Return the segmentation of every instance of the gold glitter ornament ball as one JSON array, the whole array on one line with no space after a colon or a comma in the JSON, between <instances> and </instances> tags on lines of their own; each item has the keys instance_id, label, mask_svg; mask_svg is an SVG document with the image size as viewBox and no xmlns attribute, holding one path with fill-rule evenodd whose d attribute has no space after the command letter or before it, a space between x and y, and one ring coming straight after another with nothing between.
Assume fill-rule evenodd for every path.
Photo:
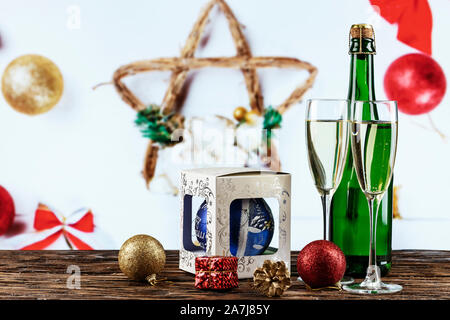
<instances>
[{"instance_id":1,"label":"gold glitter ornament ball","mask_svg":"<svg viewBox=\"0 0 450 320\"><path fill-rule=\"evenodd\" d=\"M233 112L233 116L236 120L240 122L240 121L244 120L246 113L248 112L246 108L241 106L240 106L236 108L235 109Z\"/></svg>"},{"instance_id":2,"label":"gold glitter ornament ball","mask_svg":"<svg viewBox=\"0 0 450 320\"><path fill-rule=\"evenodd\" d=\"M119 266L122 272L128 277L133 280L142 281L147 281L153 285L156 281L156 275L163 270L166 261L166 257L164 249L160 242L151 236L140 234L141 235L136 235L127 240L121 247L118 256Z\"/></svg>"},{"instance_id":3,"label":"gold glitter ornament ball","mask_svg":"<svg viewBox=\"0 0 450 320\"><path fill-rule=\"evenodd\" d=\"M29 115L37 115L48 111L54 107L60 99L63 91L63 78L59 69L52 61L45 57L33 54L21 56L12 61L6 68L2 77L2 92L7 102L17 111Z\"/></svg>"}]
</instances>

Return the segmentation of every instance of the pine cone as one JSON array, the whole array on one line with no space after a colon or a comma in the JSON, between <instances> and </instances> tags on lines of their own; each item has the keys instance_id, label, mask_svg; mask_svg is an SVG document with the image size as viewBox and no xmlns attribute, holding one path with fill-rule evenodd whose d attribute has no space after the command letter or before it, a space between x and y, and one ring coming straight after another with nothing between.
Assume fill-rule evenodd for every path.
<instances>
[{"instance_id":1,"label":"pine cone","mask_svg":"<svg viewBox=\"0 0 450 320\"><path fill-rule=\"evenodd\" d=\"M253 276L253 287L258 291L268 297L274 297L280 296L289 288L291 284L289 271L283 261L277 261L265 260L262 267L256 269Z\"/></svg>"}]
</instances>

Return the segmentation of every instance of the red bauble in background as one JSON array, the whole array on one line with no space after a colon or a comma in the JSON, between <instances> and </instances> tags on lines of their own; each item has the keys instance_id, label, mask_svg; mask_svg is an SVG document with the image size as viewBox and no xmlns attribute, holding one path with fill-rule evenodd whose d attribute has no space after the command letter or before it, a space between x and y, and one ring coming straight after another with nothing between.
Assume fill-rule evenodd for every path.
<instances>
[{"instance_id":1,"label":"red bauble in background","mask_svg":"<svg viewBox=\"0 0 450 320\"><path fill-rule=\"evenodd\" d=\"M15 208L13 200L11 196L7 190L1 186L0 187L0 235L2 235L6 233L12 224L14 219L15 213Z\"/></svg>"},{"instance_id":2,"label":"red bauble in background","mask_svg":"<svg viewBox=\"0 0 450 320\"><path fill-rule=\"evenodd\" d=\"M388 68L385 74L384 81L384 89L389 99L398 101L398 107L400 111L407 114L416 115L427 113L434 109L442 100L446 90L446 79L443 71L439 64L428 55L414 53L405 55L394 61Z\"/></svg>"},{"instance_id":3,"label":"red bauble in background","mask_svg":"<svg viewBox=\"0 0 450 320\"><path fill-rule=\"evenodd\" d=\"M300 252L297 259L297 268L299 275L306 284L313 288L319 288L334 285L340 281L344 275L346 267L346 263L345 256L340 248L331 241L321 240L316 240L305 246Z\"/></svg>"}]
</instances>

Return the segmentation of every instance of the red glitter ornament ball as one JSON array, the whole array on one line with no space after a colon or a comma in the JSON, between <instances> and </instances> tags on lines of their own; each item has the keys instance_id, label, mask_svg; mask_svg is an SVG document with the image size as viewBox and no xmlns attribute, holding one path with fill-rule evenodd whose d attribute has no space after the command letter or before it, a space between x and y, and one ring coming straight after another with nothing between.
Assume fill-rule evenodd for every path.
<instances>
[{"instance_id":1,"label":"red glitter ornament ball","mask_svg":"<svg viewBox=\"0 0 450 320\"><path fill-rule=\"evenodd\" d=\"M12 224L14 219L15 213L15 208L13 200L11 196L7 190L1 186L0 187L0 235L2 235L6 233Z\"/></svg>"},{"instance_id":2,"label":"red glitter ornament ball","mask_svg":"<svg viewBox=\"0 0 450 320\"><path fill-rule=\"evenodd\" d=\"M303 248L300 252L297 259L297 268L299 275L306 284L313 288L319 288L334 285L341 280L345 272L346 266L346 262L345 257L341 249L331 241L322 240L318 240L310 243Z\"/></svg>"},{"instance_id":3,"label":"red glitter ornament ball","mask_svg":"<svg viewBox=\"0 0 450 320\"><path fill-rule=\"evenodd\" d=\"M386 94L389 99L398 101L398 107L401 112L413 115L425 114L437 107L443 98L446 91L446 77L441 67L434 59L427 55L414 53L402 56L394 61L388 68L385 74L384 81L384 87Z\"/></svg>"}]
</instances>

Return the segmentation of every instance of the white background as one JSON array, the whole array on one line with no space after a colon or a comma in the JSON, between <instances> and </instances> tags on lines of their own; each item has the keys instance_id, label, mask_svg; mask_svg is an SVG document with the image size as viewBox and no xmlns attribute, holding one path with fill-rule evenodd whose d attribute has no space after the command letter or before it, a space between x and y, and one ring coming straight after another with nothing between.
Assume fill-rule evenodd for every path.
<instances>
[{"instance_id":1,"label":"white background","mask_svg":"<svg viewBox=\"0 0 450 320\"><path fill-rule=\"evenodd\" d=\"M33 53L44 55L54 61L62 71L65 84L64 95L58 106L47 114L31 117L17 113L0 96L0 184L6 187L14 198L18 214L17 221L23 221L32 231L32 219L38 202L49 204L67 215L81 207L88 206L93 209L97 225L112 237L106 248L118 248L125 239L137 233L150 234L160 240L166 249L179 248L179 201L176 197L151 193L146 189L140 172L147 143L133 123L136 114L119 97L111 85L93 91L91 87L100 82L109 81L117 68L132 61L178 55L200 11L206 0L124 1L33 1L0 1L0 68L2 72L10 61L22 54ZM303 98L346 98L349 71L348 34L350 24L365 22L374 23L378 52L375 58L377 97L384 98L383 76L388 65L401 55L416 51L396 40L396 26L392 26L377 16L366 0L327 1L269 0L227 0L242 25L254 55L271 55L292 56L311 63L318 67L319 73L313 88ZM409 248L424 249L450 249L448 200L450 196L449 143L433 131L420 126L430 127L427 116L401 116L395 184L400 186L399 203L402 220L394 220L393 249ZM293 174L292 211L292 249L300 249L309 242L321 237L321 204L308 170L304 137L304 103L295 106L285 114L280 135L283 170ZM239 105L248 105L244 82L239 71L211 69L197 72L184 106L185 115L221 114L231 118L233 109ZM450 75L450 48L448 41L450 1L430 0L433 16L433 57L442 67L446 75ZM306 75L298 71L269 70L260 72L266 105L280 103ZM224 17L215 12L209 27L210 38L206 47L199 49L198 56L219 56L234 55L234 50ZM158 75L141 75L126 81L145 102L161 102L169 73ZM448 136L450 114L448 93L441 104L430 114L437 127ZM70 24L74 8L81 11L79 29Z\"/></svg>"}]
</instances>

